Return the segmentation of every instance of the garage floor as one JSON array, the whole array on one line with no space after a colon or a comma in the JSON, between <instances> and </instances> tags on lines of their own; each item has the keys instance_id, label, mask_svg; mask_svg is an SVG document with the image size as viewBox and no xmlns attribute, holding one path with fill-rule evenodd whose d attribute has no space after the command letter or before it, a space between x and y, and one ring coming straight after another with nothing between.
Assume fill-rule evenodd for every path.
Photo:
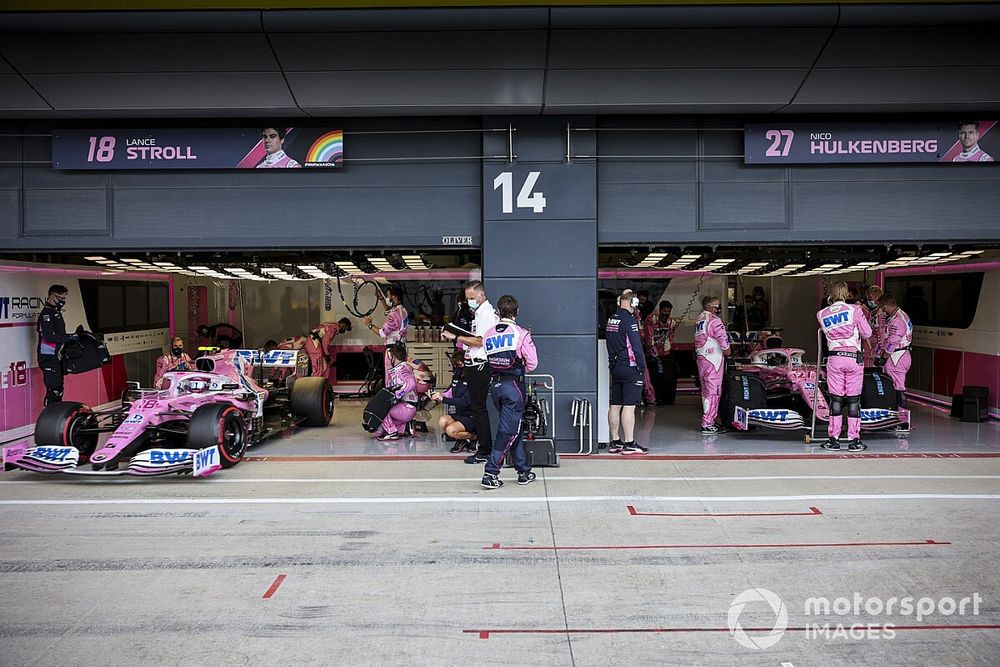
<instances>
[{"instance_id":1,"label":"garage floor","mask_svg":"<svg viewBox=\"0 0 1000 667\"><path fill-rule=\"evenodd\" d=\"M648 444L653 455L686 455L785 454L824 453L817 443L805 446L802 432L789 433L764 429L746 433L733 433L707 437L699 435L701 400L695 395L682 395L675 406L639 408L636 441ZM339 400L333 424L325 429L301 429L290 435L264 442L249 453L255 456L311 455L318 456L447 455L451 444L440 441L437 425L440 408L431 412L431 432L386 445L375 440L360 428L363 401ZM898 438L890 433L864 432L863 438L869 447L868 453L913 453L1000 452L1000 423L993 421L978 424L958 422L941 409L924 406L914 406L914 427L908 437ZM825 425L817 427L817 433L825 439ZM601 415L594 415L596 440L596 422Z\"/></svg>"},{"instance_id":2,"label":"garage floor","mask_svg":"<svg viewBox=\"0 0 1000 667\"><path fill-rule=\"evenodd\" d=\"M248 461L211 479L57 479L7 472L0 481L0 629L3 665L330 665L335 664L538 665L996 665L1000 654L1000 533L995 522L1000 499L1000 458L631 461L603 457L568 461L559 469L540 469L538 482L522 488L510 482L497 492L478 488L478 469L448 461ZM951 609L941 598L980 597L961 614L934 612L918 620L914 614L877 615L838 607L837 598L853 599L926 598L935 609ZM816 638L806 629L822 624L880 624L878 638ZM832 611L808 615L805 599L823 596L833 603ZM897 625L892 639L880 627L884 622ZM759 596L741 608L736 596ZM788 631L780 634L783 606Z\"/></svg>"}]
</instances>

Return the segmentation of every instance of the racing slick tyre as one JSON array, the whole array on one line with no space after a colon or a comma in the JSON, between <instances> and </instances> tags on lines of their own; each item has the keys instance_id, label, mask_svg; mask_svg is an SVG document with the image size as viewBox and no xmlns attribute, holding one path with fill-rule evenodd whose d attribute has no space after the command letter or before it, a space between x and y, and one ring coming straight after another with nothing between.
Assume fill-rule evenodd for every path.
<instances>
[{"instance_id":1,"label":"racing slick tyre","mask_svg":"<svg viewBox=\"0 0 1000 667\"><path fill-rule=\"evenodd\" d=\"M305 425L312 427L323 427L328 425L332 419L334 410L335 394L327 378L323 377L299 377L292 386L290 393L290 405L294 415L305 418Z\"/></svg>"},{"instance_id":2,"label":"racing slick tyre","mask_svg":"<svg viewBox=\"0 0 1000 667\"><path fill-rule=\"evenodd\" d=\"M748 410L767 408L766 387L756 374L737 371L727 371L724 376L719 412L724 426L729 427L732 423L735 413L735 408L739 407Z\"/></svg>"},{"instance_id":3,"label":"racing slick tyre","mask_svg":"<svg viewBox=\"0 0 1000 667\"><path fill-rule=\"evenodd\" d=\"M96 449L99 433L81 433L83 429L93 428L97 427L97 418L90 407L78 402L63 401L50 404L45 407L39 416L35 428L34 437L36 445L51 446L72 446L79 450L81 456L88 456Z\"/></svg>"},{"instance_id":4,"label":"racing slick tyre","mask_svg":"<svg viewBox=\"0 0 1000 667\"><path fill-rule=\"evenodd\" d=\"M223 468L233 467L243 459L248 445L248 437L246 425L240 410L227 402L199 406L194 412L188 424L188 447L201 449L217 445L220 455L220 460Z\"/></svg>"},{"instance_id":5,"label":"racing slick tyre","mask_svg":"<svg viewBox=\"0 0 1000 667\"><path fill-rule=\"evenodd\" d=\"M861 407L868 409L881 409L896 410L898 406L898 396L891 379L882 369L866 368L864 372L863 386L861 398Z\"/></svg>"}]
</instances>

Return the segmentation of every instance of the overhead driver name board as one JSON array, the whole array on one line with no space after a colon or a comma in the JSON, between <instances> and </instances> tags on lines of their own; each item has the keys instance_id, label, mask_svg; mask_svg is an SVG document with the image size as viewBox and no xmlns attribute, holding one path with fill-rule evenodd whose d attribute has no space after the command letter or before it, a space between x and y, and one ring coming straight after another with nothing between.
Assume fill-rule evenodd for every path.
<instances>
[{"instance_id":1,"label":"overhead driver name board","mask_svg":"<svg viewBox=\"0 0 1000 667\"><path fill-rule=\"evenodd\" d=\"M70 170L89 169L207 169L320 168L341 167L343 160L343 129L265 127L259 128L92 130L54 130L52 137L53 168Z\"/></svg>"},{"instance_id":2,"label":"overhead driver name board","mask_svg":"<svg viewBox=\"0 0 1000 667\"><path fill-rule=\"evenodd\" d=\"M992 163L1000 151L1000 129L994 130L997 120L955 120L938 122L860 123L812 122L802 123L758 123L745 125L744 158L746 164L895 163Z\"/></svg>"}]
</instances>

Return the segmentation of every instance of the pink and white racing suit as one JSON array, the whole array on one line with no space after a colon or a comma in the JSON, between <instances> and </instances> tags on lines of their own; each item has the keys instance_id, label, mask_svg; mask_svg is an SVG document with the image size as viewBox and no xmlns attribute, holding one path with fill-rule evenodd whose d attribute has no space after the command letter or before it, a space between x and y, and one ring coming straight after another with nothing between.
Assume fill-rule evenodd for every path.
<instances>
[{"instance_id":1,"label":"pink and white racing suit","mask_svg":"<svg viewBox=\"0 0 1000 667\"><path fill-rule=\"evenodd\" d=\"M695 346L703 406L702 427L713 425L717 419L722 388L724 351L729 349L729 336L722 321L714 312L702 311L695 325Z\"/></svg>"},{"instance_id":2,"label":"pink and white racing suit","mask_svg":"<svg viewBox=\"0 0 1000 667\"><path fill-rule=\"evenodd\" d=\"M394 434L403 431L407 423L415 417L417 410L416 380L412 368L408 362L404 361L397 364L389 369L386 387L393 390L398 401L390 410L382 422L382 429L387 434Z\"/></svg>"},{"instance_id":3,"label":"pink and white racing suit","mask_svg":"<svg viewBox=\"0 0 1000 667\"><path fill-rule=\"evenodd\" d=\"M848 439L860 438L860 399L864 377L863 356L861 352L862 340L871 338L872 330L861 306L838 301L817 312L817 319L826 338L830 355L826 364L828 388L831 394L830 414L828 433L831 438L839 438L842 430L843 408L846 398L850 397L848 413Z\"/></svg>"},{"instance_id":4,"label":"pink and white racing suit","mask_svg":"<svg viewBox=\"0 0 1000 667\"><path fill-rule=\"evenodd\" d=\"M911 364L911 358L910 347L912 343L913 329L912 322L907 314L898 307L893 313L885 318L882 331L882 354L887 356L885 370L892 380L897 393L905 391L906 376ZM905 398L899 403L905 407Z\"/></svg>"},{"instance_id":5,"label":"pink and white racing suit","mask_svg":"<svg viewBox=\"0 0 1000 667\"><path fill-rule=\"evenodd\" d=\"M279 150L274 153L266 155L264 159L255 168L301 168L300 164L289 156L283 150Z\"/></svg>"},{"instance_id":6,"label":"pink and white racing suit","mask_svg":"<svg viewBox=\"0 0 1000 667\"><path fill-rule=\"evenodd\" d=\"M408 314L405 308L400 304L390 308L385 313L385 320L378 332L386 347L384 354L385 386L391 387L389 372L393 362L388 348L395 343L406 343L408 322Z\"/></svg>"},{"instance_id":7,"label":"pink and white racing suit","mask_svg":"<svg viewBox=\"0 0 1000 667\"><path fill-rule=\"evenodd\" d=\"M874 361L880 355L881 341L881 331L884 320L884 315L879 307L872 309L865 305L860 306L873 333L870 338L862 340L862 350L864 357L864 366L867 368L875 365Z\"/></svg>"}]
</instances>

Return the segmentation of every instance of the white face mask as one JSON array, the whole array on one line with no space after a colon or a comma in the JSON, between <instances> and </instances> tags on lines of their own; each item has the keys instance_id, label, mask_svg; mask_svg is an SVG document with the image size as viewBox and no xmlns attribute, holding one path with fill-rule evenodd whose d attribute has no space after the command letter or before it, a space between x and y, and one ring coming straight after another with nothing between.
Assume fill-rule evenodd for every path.
<instances>
[{"instance_id":1,"label":"white face mask","mask_svg":"<svg viewBox=\"0 0 1000 667\"><path fill-rule=\"evenodd\" d=\"M638 308L638 307L640 303L639 299L635 297L633 297L630 302L631 307L634 309Z\"/></svg>"},{"instance_id":2,"label":"white face mask","mask_svg":"<svg viewBox=\"0 0 1000 667\"><path fill-rule=\"evenodd\" d=\"M471 299L468 303L470 309L474 312L477 310L480 305L477 301Z\"/></svg>"}]
</instances>

